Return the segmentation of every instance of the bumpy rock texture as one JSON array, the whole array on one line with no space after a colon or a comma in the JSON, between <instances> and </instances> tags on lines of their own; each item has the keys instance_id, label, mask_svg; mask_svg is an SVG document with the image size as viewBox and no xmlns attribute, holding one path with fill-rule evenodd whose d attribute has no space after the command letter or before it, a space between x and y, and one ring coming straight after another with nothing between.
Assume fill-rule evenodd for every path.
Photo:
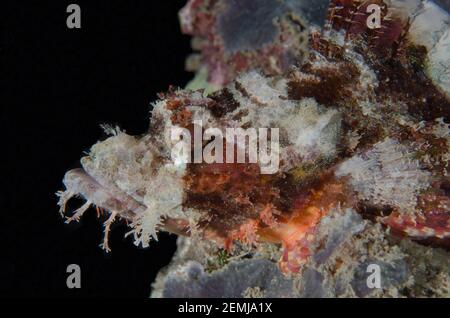
<instances>
[{"instance_id":1,"label":"bumpy rock texture","mask_svg":"<svg viewBox=\"0 0 450 318\"><path fill-rule=\"evenodd\" d=\"M450 140L449 127L450 101L449 14L433 2L416 0L335 0L315 6L306 1L250 1L190 0L179 14L183 32L194 35L193 46L202 54L188 59L188 68L197 71L196 80L186 89L172 89L154 103L148 133L140 137L130 136L118 129L107 128L111 137L94 145L89 154L81 160L82 169L69 171L64 178L65 191L59 192L61 211L72 196L80 195L88 201L66 221L78 220L91 204L108 212L103 247L109 251L107 238L111 223L118 219L127 219L136 245L148 246L161 230L180 234L178 251L169 267L161 271L154 285L153 297L408 297L449 296L450 196L449 159ZM262 173L263 163L186 163L173 153L172 131L181 128L194 134L200 121L203 129L252 128L279 128L278 168L269 174ZM370 30L366 24L370 4L379 5L382 27ZM380 271L380 286L373 286L369 282L372 267ZM200 86L205 90L191 90Z\"/></svg>"}]
</instances>

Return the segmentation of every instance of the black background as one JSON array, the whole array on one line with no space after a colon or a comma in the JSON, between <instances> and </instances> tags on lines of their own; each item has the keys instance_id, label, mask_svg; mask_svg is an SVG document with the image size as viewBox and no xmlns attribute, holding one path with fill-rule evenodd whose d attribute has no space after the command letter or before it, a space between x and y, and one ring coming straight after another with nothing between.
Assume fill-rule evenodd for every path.
<instances>
[{"instance_id":1,"label":"black background","mask_svg":"<svg viewBox=\"0 0 450 318\"><path fill-rule=\"evenodd\" d=\"M189 37L181 34L177 14L186 1L113 0L93 1L59 1L10 1L1 5L1 34L0 53L2 64L1 88L6 99L0 103L1 143L0 245L0 293L5 296L123 296L149 297L151 284L160 268L168 264L175 250L176 237L165 233L147 249L139 249L132 244L132 240L123 238L128 228L124 225L115 226L110 238L112 253L108 256L99 248L102 238L102 220L98 220L93 209L83 216L81 224L65 225L59 214L54 193L63 188L61 181L66 170L79 166L78 160L97 140L105 138L99 124L106 123L118 124L131 135L145 134L152 102L158 92L166 91L170 85L183 87L193 75L184 71L184 60L190 52ZM68 29L66 25L66 8L72 2L81 6L81 29ZM81 266L81 289L66 288L67 266L74 263ZM72 210L83 202L75 200L69 205Z\"/></svg>"}]
</instances>

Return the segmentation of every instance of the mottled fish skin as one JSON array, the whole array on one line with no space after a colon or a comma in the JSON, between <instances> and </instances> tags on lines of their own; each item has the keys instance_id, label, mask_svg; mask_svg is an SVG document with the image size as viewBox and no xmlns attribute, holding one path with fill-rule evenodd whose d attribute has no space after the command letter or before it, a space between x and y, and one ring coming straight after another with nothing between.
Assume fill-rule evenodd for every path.
<instances>
[{"instance_id":1,"label":"mottled fish skin","mask_svg":"<svg viewBox=\"0 0 450 318\"><path fill-rule=\"evenodd\" d=\"M284 273L299 273L312 255L317 232L323 221L333 211L358 211L362 217L383 225L397 234L423 242L431 238L437 246L448 247L450 236L449 184L450 112L448 69L449 15L430 1L386 1L384 16L387 27L378 31L361 27L368 3L382 4L381 0L366 1L332 0L323 29L314 28L290 32L288 36L310 33L308 54L300 54L297 42L287 42L283 52L269 56L278 58L292 48L299 54L290 55L286 69L266 72L260 60L239 72L231 67L224 76L225 63L211 72L211 80L221 88L208 95L201 90L170 90L154 103L148 135L131 137L117 129L109 129L112 136L96 144L81 162L84 169L68 171L64 180L66 190L59 193L62 214L67 200L78 194L87 201L68 221L78 220L91 204L112 214L105 224L105 240L103 247L108 250L107 237L111 223L117 218L127 219L136 245L147 247L161 229L200 238L232 253L237 242L253 248L262 243L280 244L284 249L278 264ZM193 130L195 120L202 120L204 128L251 127L275 127L280 129L280 171L271 175L262 175L260 164L188 164L171 160L171 131L175 126ZM191 16L199 5L210 16L206 22L215 21L219 3L238 5L232 1L217 1L213 7L204 8L202 0L191 0L181 13L183 29L189 33L196 26ZM229 51L248 48L252 33L228 47ZM223 62L223 46L219 53L205 56L207 63ZM276 36L268 32L268 38L258 38L255 54ZM262 9L258 14L264 16L272 14ZM270 7L275 4L268 0L266 4Z\"/></svg>"}]
</instances>

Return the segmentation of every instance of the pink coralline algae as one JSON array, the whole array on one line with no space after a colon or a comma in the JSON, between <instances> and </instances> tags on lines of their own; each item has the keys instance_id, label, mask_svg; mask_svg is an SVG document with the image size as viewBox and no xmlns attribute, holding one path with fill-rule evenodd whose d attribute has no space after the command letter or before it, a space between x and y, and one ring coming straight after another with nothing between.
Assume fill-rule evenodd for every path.
<instances>
[{"instance_id":1,"label":"pink coralline algae","mask_svg":"<svg viewBox=\"0 0 450 318\"><path fill-rule=\"evenodd\" d=\"M241 72L257 68L263 69L268 74L274 75L283 73L293 64L305 55L307 43L306 20L299 15L300 7L298 1L279 1L265 0L257 2L252 0L234 1L219 1L191 0L180 12L181 29L183 33L193 36L193 48L199 50L201 54L194 54L188 59L187 64L188 69L194 71L204 68L208 75L209 82L218 87L228 84Z\"/></svg>"},{"instance_id":2,"label":"pink coralline algae","mask_svg":"<svg viewBox=\"0 0 450 318\"><path fill-rule=\"evenodd\" d=\"M112 136L94 145L88 155L81 160L82 168L68 171L64 179L65 191L59 192L61 211L72 196L79 195L88 201L67 221L78 220L91 204L111 214L105 225L104 249L110 250L107 239L111 223L117 220L127 220L136 245L146 247L159 231L168 231L180 235L178 252L169 270L155 281L153 296L180 296L178 285L192 286L192 295L207 295L206 290L226 275L231 279L239 266L246 270L259 263L280 285L278 294L261 277L250 282L241 281L222 294L234 296L308 297L449 296L448 276L450 232L449 123L450 108L449 51L449 15L432 2L391 0L333 0L321 25L309 17L306 1L248 1L190 0L180 13L182 31L194 36L195 47L200 50L195 69L200 73L206 70L205 87L212 84L216 91L171 89L154 103L148 133L140 137L129 136L117 128L107 128ZM193 134L199 121L203 123L202 130L212 129L273 127L279 129L279 166L276 172L264 175L260 163L184 162L173 156L172 132L175 127ZM385 273L385 285L373 291L365 285L366 267L376 263ZM381 27L375 30L366 26L369 4L380 7ZM192 270L202 277L200 283L191 280ZM277 263L277 274L270 265ZM230 141L224 137L221 147Z\"/></svg>"}]
</instances>

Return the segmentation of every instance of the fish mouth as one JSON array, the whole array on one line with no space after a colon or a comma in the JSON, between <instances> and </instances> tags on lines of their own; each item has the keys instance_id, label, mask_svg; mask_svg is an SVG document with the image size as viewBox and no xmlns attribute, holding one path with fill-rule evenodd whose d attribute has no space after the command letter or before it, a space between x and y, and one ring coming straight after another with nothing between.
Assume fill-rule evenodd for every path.
<instances>
[{"instance_id":1,"label":"fish mouth","mask_svg":"<svg viewBox=\"0 0 450 318\"><path fill-rule=\"evenodd\" d=\"M117 218L124 220L127 224L132 224L136 222L142 214L146 212L147 208L143 203L139 202L131 196L113 186L110 187L102 185L98 182L82 168L79 168L68 171L65 175L63 180L66 190L56 192L59 199L58 204L60 208L59 212L65 219L65 223L69 224L74 221L78 222L85 212L91 207L96 206L98 217L101 212L106 211L110 213L109 218L103 223L105 228L103 242L101 246L105 251L110 252L111 250L108 243L108 237L111 225ZM163 230L178 235L189 236L189 223L185 220L166 217L161 220L158 230ZM65 216L67 203L72 197L80 196L87 201L79 208L77 208L69 218Z\"/></svg>"}]
</instances>

